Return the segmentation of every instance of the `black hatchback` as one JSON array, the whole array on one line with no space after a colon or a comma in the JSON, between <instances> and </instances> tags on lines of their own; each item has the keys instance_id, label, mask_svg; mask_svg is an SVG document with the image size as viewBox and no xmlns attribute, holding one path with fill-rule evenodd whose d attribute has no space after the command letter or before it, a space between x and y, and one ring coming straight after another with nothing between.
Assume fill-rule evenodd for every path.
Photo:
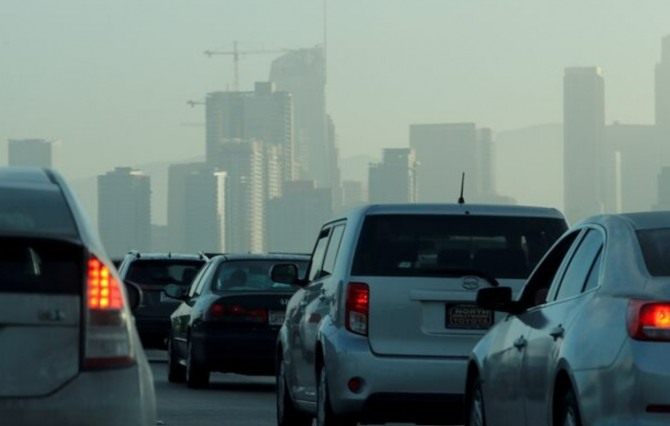
<instances>
[{"instance_id":1,"label":"black hatchback","mask_svg":"<svg viewBox=\"0 0 670 426\"><path fill-rule=\"evenodd\" d=\"M119 273L124 282L134 284L140 287L143 293L142 304L134 311L136 327L145 348L164 348L170 327L170 315L177 307L179 303L175 299L167 297L163 291L166 286L170 284L176 285L187 291L193 279L206 262L207 258L204 254L170 253L142 253L134 251L126 255L119 268Z\"/></svg>"}]
</instances>

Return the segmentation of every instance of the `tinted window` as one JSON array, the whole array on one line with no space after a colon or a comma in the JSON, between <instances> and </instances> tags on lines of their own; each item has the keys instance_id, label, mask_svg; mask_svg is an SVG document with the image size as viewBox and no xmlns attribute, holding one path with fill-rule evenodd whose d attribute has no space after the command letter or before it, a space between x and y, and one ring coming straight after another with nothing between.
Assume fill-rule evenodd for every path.
<instances>
[{"instance_id":1,"label":"tinted window","mask_svg":"<svg viewBox=\"0 0 670 426\"><path fill-rule=\"evenodd\" d=\"M52 294L78 294L82 293L84 271L83 262L84 256L83 249L79 246L68 243L32 239L10 238L0 238L0 292Z\"/></svg>"},{"instance_id":2,"label":"tinted window","mask_svg":"<svg viewBox=\"0 0 670 426\"><path fill-rule=\"evenodd\" d=\"M596 287L598 283L601 263L602 263L602 252L603 250L601 246L596 259L589 273L589 278L588 276L586 284L584 287L584 291L586 291Z\"/></svg>"},{"instance_id":3,"label":"tinted window","mask_svg":"<svg viewBox=\"0 0 670 426\"><path fill-rule=\"evenodd\" d=\"M645 263L649 272L653 276L670 276L670 228L664 229L656 229L640 231L637 232L638 239L641 247Z\"/></svg>"},{"instance_id":4,"label":"tinted window","mask_svg":"<svg viewBox=\"0 0 670 426\"><path fill-rule=\"evenodd\" d=\"M320 234L311 258L311 264L308 277L308 281L312 281L317 278L320 274L321 269L323 262L327 245L329 239L330 229L322 230Z\"/></svg>"},{"instance_id":5,"label":"tinted window","mask_svg":"<svg viewBox=\"0 0 670 426\"><path fill-rule=\"evenodd\" d=\"M591 229L584 237L573 255L562 279L557 293L556 300L559 300L571 297L581 293L586 283L587 277L603 244L603 239L600 233Z\"/></svg>"},{"instance_id":6,"label":"tinted window","mask_svg":"<svg viewBox=\"0 0 670 426\"><path fill-rule=\"evenodd\" d=\"M278 291L297 290L299 287L272 281L270 277L270 270L273 265L280 263L285 263L289 262L298 265L301 277L305 272L308 260L287 260L285 259L277 260L258 259L260 260L233 260L220 263L212 280L212 292L227 292L232 291L236 292L257 291Z\"/></svg>"},{"instance_id":7,"label":"tinted window","mask_svg":"<svg viewBox=\"0 0 670 426\"><path fill-rule=\"evenodd\" d=\"M202 260L165 260L153 260L149 259L143 260L139 259L131 263L125 279L138 283L149 285L157 285L164 286L168 284L176 284L185 287L189 287L193 279L205 262Z\"/></svg>"},{"instance_id":8,"label":"tinted window","mask_svg":"<svg viewBox=\"0 0 670 426\"><path fill-rule=\"evenodd\" d=\"M528 217L433 215L373 215L366 218L356 252L352 274L357 275L417 275L438 274L447 270L476 270L490 274L498 278L526 278L534 266L567 227L563 220Z\"/></svg>"},{"instance_id":9,"label":"tinted window","mask_svg":"<svg viewBox=\"0 0 670 426\"><path fill-rule=\"evenodd\" d=\"M0 232L27 234L48 234L72 237L76 237L78 234L75 222L68 206L60 191L56 189L31 190L0 187Z\"/></svg>"},{"instance_id":10,"label":"tinted window","mask_svg":"<svg viewBox=\"0 0 670 426\"><path fill-rule=\"evenodd\" d=\"M340 244L344 230L344 225L340 225L333 228L331 234L323 264L322 271L321 269L320 277L326 276L332 274Z\"/></svg>"}]
</instances>

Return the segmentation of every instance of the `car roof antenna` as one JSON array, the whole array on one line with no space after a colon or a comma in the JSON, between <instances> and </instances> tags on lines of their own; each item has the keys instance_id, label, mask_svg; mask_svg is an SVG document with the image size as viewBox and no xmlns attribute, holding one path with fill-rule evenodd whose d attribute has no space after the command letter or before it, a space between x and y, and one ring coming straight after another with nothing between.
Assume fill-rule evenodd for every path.
<instances>
[{"instance_id":1,"label":"car roof antenna","mask_svg":"<svg viewBox=\"0 0 670 426\"><path fill-rule=\"evenodd\" d=\"M464 192L464 180L465 174L463 171L462 173L461 188L460 192L460 196L457 203L461 205L465 203L463 194Z\"/></svg>"}]
</instances>

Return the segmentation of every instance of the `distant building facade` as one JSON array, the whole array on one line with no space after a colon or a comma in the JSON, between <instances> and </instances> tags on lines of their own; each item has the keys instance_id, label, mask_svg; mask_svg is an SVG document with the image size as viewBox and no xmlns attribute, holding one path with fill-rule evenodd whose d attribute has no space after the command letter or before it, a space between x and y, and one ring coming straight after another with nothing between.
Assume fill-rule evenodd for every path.
<instances>
[{"instance_id":1,"label":"distant building facade","mask_svg":"<svg viewBox=\"0 0 670 426\"><path fill-rule=\"evenodd\" d=\"M151 246L151 196L150 177L135 169L128 167L118 167L114 170L98 176L98 228L103 243L109 255L113 257L119 257L134 249L146 252Z\"/></svg>"},{"instance_id":2,"label":"distant building facade","mask_svg":"<svg viewBox=\"0 0 670 426\"><path fill-rule=\"evenodd\" d=\"M661 47L661 61L656 65L655 74L655 122L663 134L665 139L670 143L670 35L666 35L662 40Z\"/></svg>"},{"instance_id":3,"label":"distant building facade","mask_svg":"<svg viewBox=\"0 0 670 426\"><path fill-rule=\"evenodd\" d=\"M185 190L185 204L186 208L184 248L186 252L197 253L201 251L208 252L226 252L226 228L225 224L226 214L226 172L217 172L206 169L201 169L186 176L184 184Z\"/></svg>"},{"instance_id":4,"label":"distant building facade","mask_svg":"<svg viewBox=\"0 0 670 426\"><path fill-rule=\"evenodd\" d=\"M412 203L417 202L416 157L413 148L389 148L383 150L383 158L381 163L372 164L369 166L368 193L370 203Z\"/></svg>"},{"instance_id":5,"label":"distant building facade","mask_svg":"<svg viewBox=\"0 0 670 426\"><path fill-rule=\"evenodd\" d=\"M457 202L460 194L462 178L464 173L464 200L471 202L480 200L489 189L483 190L486 185L484 178L490 176L488 170L485 175L482 171L485 157L487 164L491 162L491 153L487 150L484 158L484 149L478 145L482 140L479 132L474 123L442 123L438 124L416 124L410 125L410 146L416 154L417 166L417 183L418 201L423 202Z\"/></svg>"},{"instance_id":6,"label":"distant building facade","mask_svg":"<svg viewBox=\"0 0 670 426\"><path fill-rule=\"evenodd\" d=\"M168 168L167 211L168 242L173 251L186 251L186 225L188 214L190 209L186 199L187 198L186 177L192 174L200 172L202 170L212 170L203 162L192 162L194 163L171 164Z\"/></svg>"},{"instance_id":7,"label":"distant building facade","mask_svg":"<svg viewBox=\"0 0 670 426\"><path fill-rule=\"evenodd\" d=\"M317 188L313 181L294 181L287 184L286 190L281 197L270 200L268 204L268 221L267 225L268 245L268 251L275 252L290 252L311 253L314 243L323 223L329 219L332 213L331 198L331 190L327 188Z\"/></svg>"},{"instance_id":8,"label":"distant building facade","mask_svg":"<svg viewBox=\"0 0 670 426\"><path fill-rule=\"evenodd\" d=\"M43 139L9 139L8 144L8 166L25 166L48 167L54 167L54 142Z\"/></svg>"},{"instance_id":9,"label":"distant building facade","mask_svg":"<svg viewBox=\"0 0 670 426\"><path fill-rule=\"evenodd\" d=\"M603 212L604 205L602 184L603 180L602 153L605 129L604 81L601 69L597 67L566 68L563 81L564 99L564 212L569 221L573 223L589 216Z\"/></svg>"}]
</instances>

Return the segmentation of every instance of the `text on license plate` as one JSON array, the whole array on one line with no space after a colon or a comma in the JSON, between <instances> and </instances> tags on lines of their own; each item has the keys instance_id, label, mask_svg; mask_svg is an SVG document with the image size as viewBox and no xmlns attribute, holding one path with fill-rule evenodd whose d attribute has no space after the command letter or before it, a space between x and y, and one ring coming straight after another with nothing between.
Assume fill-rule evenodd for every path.
<instances>
[{"instance_id":1,"label":"text on license plate","mask_svg":"<svg viewBox=\"0 0 670 426\"><path fill-rule=\"evenodd\" d=\"M284 321L285 316L285 312L283 311L274 311L270 310L268 315L268 319L269 325L282 325Z\"/></svg>"},{"instance_id":2,"label":"text on license plate","mask_svg":"<svg viewBox=\"0 0 670 426\"><path fill-rule=\"evenodd\" d=\"M460 303L448 303L446 306L445 324L447 328L472 329L489 329L493 322L493 311L481 308L474 304Z\"/></svg>"}]
</instances>

